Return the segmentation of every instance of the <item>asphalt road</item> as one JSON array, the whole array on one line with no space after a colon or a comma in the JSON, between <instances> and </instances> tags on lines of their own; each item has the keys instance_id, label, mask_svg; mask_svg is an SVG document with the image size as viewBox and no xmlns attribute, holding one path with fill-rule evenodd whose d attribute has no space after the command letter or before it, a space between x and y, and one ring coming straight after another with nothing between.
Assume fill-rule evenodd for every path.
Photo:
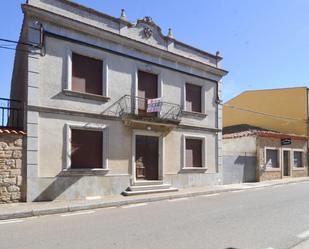
<instances>
[{"instance_id":1,"label":"asphalt road","mask_svg":"<svg viewBox=\"0 0 309 249\"><path fill-rule=\"evenodd\" d=\"M185 249L284 249L290 248L304 240L309 238L309 182L300 183L216 194L191 198L132 205L119 208L101 209L81 212L5 221L0 221L0 249L54 249L58 248L69 249L111 248L124 249L172 248Z\"/></svg>"}]
</instances>

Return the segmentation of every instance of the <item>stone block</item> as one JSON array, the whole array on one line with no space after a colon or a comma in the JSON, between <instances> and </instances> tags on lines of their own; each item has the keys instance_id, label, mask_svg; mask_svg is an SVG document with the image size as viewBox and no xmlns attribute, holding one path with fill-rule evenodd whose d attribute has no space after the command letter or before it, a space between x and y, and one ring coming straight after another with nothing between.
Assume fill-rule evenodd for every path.
<instances>
[{"instance_id":1,"label":"stone block","mask_svg":"<svg viewBox=\"0 0 309 249\"><path fill-rule=\"evenodd\" d=\"M9 177L10 173L9 171L0 171L0 178L1 176L4 177Z\"/></svg>"},{"instance_id":2,"label":"stone block","mask_svg":"<svg viewBox=\"0 0 309 249\"><path fill-rule=\"evenodd\" d=\"M3 183L14 184L16 183L16 178L14 177L7 177L9 178L5 178L3 179Z\"/></svg>"},{"instance_id":3,"label":"stone block","mask_svg":"<svg viewBox=\"0 0 309 249\"><path fill-rule=\"evenodd\" d=\"M19 192L12 192L11 195L11 200L14 201L22 199L21 198L21 193Z\"/></svg>"},{"instance_id":4,"label":"stone block","mask_svg":"<svg viewBox=\"0 0 309 249\"><path fill-rule=\"evenodd\" d=\"M0 149L4 150L9 147L7 143L5 142L0 142Z\"/></svg>"},{"instance_id":5,"label":"stone block","mask_svg":"<svg viewBox=\"0 0 309 249\"><path fill-rule=\"evenodd\" d=\"M14 185L10 186L7 188L8 192L16 192L20 191L20 188Z\"/></svg>"},{"instance_id":6,"label":"stone block","mask_svg":"<svg viewBox=\"0 0 309 249\"><path fill-rule=\"evenodd\" d=\"M13 153L13 151L0 151L0 158L11 158Z\"/></svg>"},{"instance_id":7,"label":"stone block","mask_svg":"<svg viewBox=\"0 0 309 249\"><path fill-rule=\"evenodd\" d=\"M14 145L18 147L22 147L22 139L21 138L16 140L15 139Z\"/></svg>"},{"instance_id":8,"label":"stone block","mask_svg":"<svg viewBox=\"0 0 309 249\"><path fill-rule=\"evenodd\" d=\"M5 165L11 167L15 167L15 160L13 159L6 159L5 161Z\"/></svg>"},{"instance_id":9,"label":"stone block","mask_svg":"<svg viewBox=\"0 0 309 249\"><path fill-rule=\"evenodd\" d=\"M15 166L17 169L21 169L22 167L22 160L20 159L16 159L15 162Z\"/></svg>"},{"instance_id":10,"label":"stone block","mask_svg":"<svg viewBox=\"0 0 309 249\"><path fill-rule=\"evenodd\" d=\"M7 193L7 188L3 186L1 188L0 186L0 191L1 195L5 193Z\"/></svg>"},{"instance_id":11,"label":"stone block","mask_svg":"<svg viewBox=\"0 0 309 249\"><path fill-rule=\"evenodd\" d=\"M14 150L13 155L12 153L12 157L18 159L18 158L22 158L22 151L18 150Z\"/></svg>"},{"instance_id":12,"label":"stone block","mask_svg":"<svg viewBox=\"0 0 309 249\"><path fill-rule=\"evenodd\" d=\"M17 176L21 175L21 169L10 169L10 175L13 176Z\"/></svg>"},{"instance_id":13,"label":"stone block","mask_svg":"<svg viewBox=\"0 0 309 249\"><path fill-rule=\"evenodd\" d=\"M17 176L16 179L16 184L17 186L21 186L22 184L22 176Z\"/></svg>"}]
</instances>

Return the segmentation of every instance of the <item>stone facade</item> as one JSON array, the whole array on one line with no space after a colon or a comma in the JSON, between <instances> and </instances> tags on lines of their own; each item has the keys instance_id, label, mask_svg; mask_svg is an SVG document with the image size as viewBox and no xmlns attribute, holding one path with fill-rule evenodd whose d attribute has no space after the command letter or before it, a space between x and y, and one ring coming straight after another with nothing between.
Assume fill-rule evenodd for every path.
<instances>
[{"instance_id":1,"label":"stone facade","mask_svg":"<svg viewBox=\"0 0 309 249\"><path fill-rule=\"evenodd\" d=\"M258 160L257 169L257 178L259 181L280 179L284 177L283 174L283 151L288 151L290 156L289 161L288 171L289 177L304 177L308 175L307 172L308 167L307 160L307 141L304 139L291 139L291 145L281 145L281 139L277 137L265 137L259 136L257 140L257 156ZM265 164L266 148L276 149L279 153L279 168L274 168L268 169ZM293 163L293 151L303 151L303 159L302 157L303 167L301 168L294 168Z\"/></svg>"},{"instance_id":2,"label":"stone facade","mask_svg":"<svg viewBox=\"0 0 309 249\"><path fill-rule=\"evenodd\" d=\"M7 203L18 202L22 200L23 179L22 176L22 165L23 155L22 151L23 141L23 135L6 134L2 134L0 137L0 203Z\"/></svg>"}]
</instances>

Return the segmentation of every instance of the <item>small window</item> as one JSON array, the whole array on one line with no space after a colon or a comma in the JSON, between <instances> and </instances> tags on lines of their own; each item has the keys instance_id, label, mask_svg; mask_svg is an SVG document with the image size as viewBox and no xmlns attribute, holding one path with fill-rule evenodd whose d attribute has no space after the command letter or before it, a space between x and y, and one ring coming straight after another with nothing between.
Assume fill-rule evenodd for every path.
<instances>
[{"instance_id":1,"label":"small window","mask_svg":"<svg viewBox=\"0 0 309 249\"><path fill-rule=\"evenodd\" d=\"M71 169L85 169L102 168L102 160L103 138L103 132L99 131L81 130L76 129L72 129L71 134Z\"/></svg>"},{"instance_id":2,"label":"small window","mask_svg":"<svg viewBox=\"0 0 309 249\"><path fill-rule=\"evenodd\" d=\"M189 167L190 168L195 167L199 168L202 167L202 140L198 139L185 139L185 145L186 149L185 153L186 163L185 167Z\"/></svg>"},{"instance_id":3,"label":"small window","mask_svg":"<svg viewBox=\"0 0 309 249\"><path fill-rule=\"evenodd\" d=\"M278 150L274 149L267 149L266 152L266 166L272 168L279 168L278 154Z\"/></svg>"},{"instance_id":4,"label":"small window","mask_svg":"<svg viewBox=\"0 0 309 249\"><path fill-rule=\"evenodd\" d=\"M102 79L103 63L102 61L73 53L72 56L72 91L94 94L99 95L103 95L102 90Z\"/></svg>"},{"instance_id":5,"label":"small window","mask_svg":"<svg viewBox=\"0 0 309 249\"><path fill-rule=\"evenodd\" d=\"M294 167L303 167L302 158L302 152L296 151L294 151Z\"/></svg>"},{"instance_id":6,"label":"small window","mask_svg":"<svg viewBox=\"0 0 309 249\"><path fill-rule=\"evenodd\" d=\"M201 98L201 86L199 86L191 84L186 83L186 111L197 112L201 113L202 112L201 103L202 103Z\"/></svg>"}]
</instances>

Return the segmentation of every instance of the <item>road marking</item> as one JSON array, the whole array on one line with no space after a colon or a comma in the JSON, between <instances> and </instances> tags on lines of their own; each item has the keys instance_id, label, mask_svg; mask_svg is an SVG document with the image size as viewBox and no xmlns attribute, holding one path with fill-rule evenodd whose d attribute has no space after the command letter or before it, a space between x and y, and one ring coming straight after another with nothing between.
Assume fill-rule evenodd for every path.
<instances>
[{"instance_id":1,"label":"road marking","mask_svg":"<svg viewBox=\"0 0 309 249\"><path fill-rule=\"evenodd\" d=\"M219 195L219 193L215 193L213 194L203 195L200 197L210 197Z\"/></svg>"},{"instance_id":2,"label":"road marking","mask_svg":"<svg viewBox=\"0 0 309 249\"><path fill-rule=\"evenodd\" d=\"M267 247L269 248L265 248L268 249L275 249L272 247Z\"/></svg>"},{"instance_id":3,"label":"road marking","mask_svg":"<svg viewBox=\"0 0 309 249\"><path fill-rule=\"evenodd\" d=\"M101 196L90 196L85 198L87 199L85 200L98 200L102 198Z\"/></svg>"},{"instance_id":4,"label":"road marking","mask_svg":"<svg viewBox=\"0 0 309 249\"><path fill-rule=\"evenodd\" d=\"M123 208L124 208L124 209L137 207L149 205L146 203L138 203L136 204L131 204L123 206L120 207Z\"/></svg>"},{"instance_id":5,"label":"road marking","mask_svg":"<svg viewBox=\"0 0 309 249\"><path fill-rule=\"evenodd\" d=\"M307 230L297 235L297 237L303 239L308 237L309 235L309 230Z\"/></svg>"},{"instance_id":6,"label":"road marking","mask_svg":"<svg viewBox=\"0 0 309 249\"><path fill-rule=\"evenodd\" d=\"M0 225L12 223L17 223L25 221L21 219L12 219L10 220L0 221Z\"/></svg>"},{"instance_id":7,"label":"road marking","mask_svg":"<svg viewBox=\"0 0 309 249\"><path fill-rule=\"evenodd\" d=\"M83 211L81 212L76 212L64 214L60 215L63 217L72 216L81 215L95 213L95 211Z\"/></svg>"},{"instance_id":8,"label":"road marking","mask_svg":"<svg viewBox=\"0 0 309 249\"><path fill-rule=\"evenodd\" d=\"M173 202L185 200L186 200L190 199L186 197L182 198L178 198L172 199L167 200L170 202Z\"/></svg>"},{"instance_id":9,"label":"road marking","mask_svg":"<svg viewBox=\"0 0 309 249\"><path fill-rule=\"evenodd\" d=\"M119 208L115 206L111 206L113 207L103 207L102 210L106 210Z\"/></svg>"},{"instance_id":10,"label":"road marking","mask_svg":"<svg viewBox=\"0 0 309 249\"><path fill-rule=\"evenodd\" d=\"M233 193L244 192L246 190L232 190L234 191L230 191Z\"/></svg>"}]
</instances>

